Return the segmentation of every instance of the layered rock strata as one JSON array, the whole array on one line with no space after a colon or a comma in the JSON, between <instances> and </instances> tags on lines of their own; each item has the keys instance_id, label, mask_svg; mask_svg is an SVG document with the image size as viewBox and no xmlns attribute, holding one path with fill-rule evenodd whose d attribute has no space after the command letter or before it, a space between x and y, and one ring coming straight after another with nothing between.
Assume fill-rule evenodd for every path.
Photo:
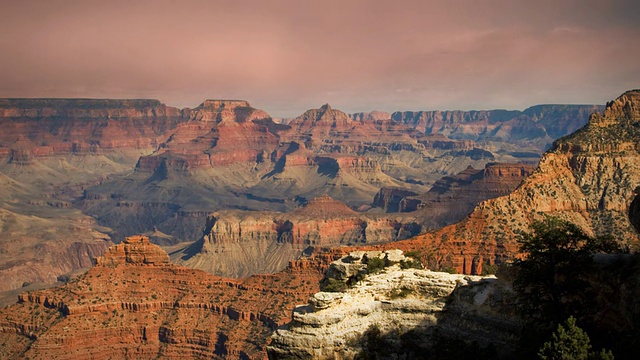
<instances>
[{"instance_id":1,"label":"layered rock strata","mask_svg":"<svg viewBox=\"0 0 640 360\"><path fill-rule=\"evenodd\" d=\"M313 258L294 261L286 270L274 275L257 276L241 280L234 280L217 277L198 270L186 268L169 263L167 254L145 237L127 238L123 243L111 247L92 269L61 287L20 294L19 303L0 311L0 332L3 340L0 346L0 358L104 359L133 357L140 358L264 358L266 345L273 329L287 322L287 313L317 290L322 273L338 254L324 253Z\"/></svg>"},{"instance_id":2,"label":"layered rock strata","mask_svg":"<svg viewBox=\"0 0 640 360\"><path fill-rule=\"evenodd\" d=\"M62 99L0 99L0 123L5 130L0 137L0 158L7 157L9 163L24 165L30 164L36 158L75 154L101 155L106 152L138 150L138 155L131 160L135 161L140 154L153 151L163 139L163 134L189 118L189 111L167 106L155 100Z\"/></svg>"},{"instance_id":3,"label":"layered rock strata","mask_svg":"<svg viewBox=\"0 0 640 360\"><path fill-rule=\"evenodd\" d=\"M171 255L174 262L207 271L217 275L236 277L242 277L257 273L275 272L285 268L290 261L318 247L332 247L344 245L353 245L374 244L404 239L419 233L420 228L412 217L400 215L392 216L369 215L355 212L344 204L327 196L323 196L312 200L305 206L288 213L227 211L214 213L209 216L203 237L192 245Z\"/></svg>"},{"instance_id":4,"label":"layered rock strata","mask_svg":"<svg viewBox=\"0 0 640 360\"><path fill-rule=\"evenodd\" d=\"M640 115L640 91L633 89L608 104L604 113L594 113L586 126L572 134L556 141L551 149L541 159L537 169L511 194L481 203L461 222L393 246L405 249L421 249L425 255L422 259L434 266L453 267L458 272L470 274L481 273L483 264L495 264L511 259L518 250L517 237L518 231L527 231L530 223L546 214L560 217L578 225L590 235L612 235L622 247L635 252L640 245L640 240L628 216L630 207L636 195L635 190L640 182L640 151L638 147Z\"/></svg>"},{"instance_id":5,"label":"layered rock strata","mask_svg":"<svg viewBox=\"0 0 640 360\"><path fill-rule=\"evenodd\" d=\"M535 169L535 165L523 164L488 163L484 169L477 170L471 167L453 176L446 176L435 182L429 191L420 195L403 188L382 188L374 199L373 206L382 208L387 212L399 211L411 213L423 230L437 229L459 221L471 213L476 205L484 201L509 194Z\"/></svg>"},{"instance_id":6,"label":"layered rock strata","mask_svg":"<svg viewBox=\"0 0 640 360\"><path fill-rule=\"evenodd\" d=\"M371 251L367 252L359 251L334 262L324 278L341 281L369 267L362 261L368 257L384 259L388 266L379 274L369 274L346 290L338 292L319 292L311 297L308 304L297 306L292 313L292 320L287 326L278 328L268 349L271 359L318 359L355 358L359 355L374 355L378 358L396 358L401 355L410 358L427 358L436 340L435 335L462 338L470 342L474 341L482 347L496 346L504 354L511 354L517 341L521 322L504 305L505 297L512 296L508 286L494 277L482 277L433 272L428 270L410 269L401 269L398 262L408 260L398 251ZM373 347L382 350L373 354L369 352ZM368 344L371 340L377 344ZM377 337L371 338L372 332Z\"/></svg>"},{"instance_id":7,"label":"layered rock strata","mask_svg":"<svg viewBox=\"0 0 640 360\"><path fill-rule=\"evenodd\" d=\"M366 208L377 191L383 187L400 187L422 194L442 176L458 173L470 165L479 169L489 161L514 158L513 149L530 151L530 146L509 145L506 150L495 144L479 144L465 138L449 139L443 134L426 134L381 112L351 117L327 105L310 111L284 124L276 123L264 112L241 100L207 100L195 109L177 109L153 100L53 99L0 99L0 122L5 130L0 136L0 172L4 177L0 206L6 219L0 238L9 240L0 246L9 256L1 268L11 272L11 287L64 275L89 261L89 255L82 255L80 260L59 258L60 254L77 253L71 243L92 243L97 237L118 242L132 234L145 233L161 244L170 245L199 239L208 214L215 210L227 209L289 211L317 196L327 194L346 203L353 208ZM31 262L48 264L45 269L21 278L26 272L14 265ZM38 248L45 239L61 245L52 247L66 250L45 254ZM549 119L549 109L541 108L534 117ZM379 225L368 222L367 229L374 229ZM97 255L101 250L89 250L86 254ZM287 262L280 258L278 267ZM379 236L368 232L368 238Z\"/></svg>"},{"instance_id":8,"label":"layered rock strata","mask_svg":"<svg viewBox=\"0 0 640 360\"><path fill-rule=\"evenodd\" d=\"M396 112L391 115L393 120L406 124L426 134L442 134L452 139L464 139L478 141L499 141L528 143L542 151L555 139L575 131L584 125L592 112L604 110L601 106L591 105L537 105L522 111L496 110L480 111L414 111Z\"/></svg>"}]
</instances>

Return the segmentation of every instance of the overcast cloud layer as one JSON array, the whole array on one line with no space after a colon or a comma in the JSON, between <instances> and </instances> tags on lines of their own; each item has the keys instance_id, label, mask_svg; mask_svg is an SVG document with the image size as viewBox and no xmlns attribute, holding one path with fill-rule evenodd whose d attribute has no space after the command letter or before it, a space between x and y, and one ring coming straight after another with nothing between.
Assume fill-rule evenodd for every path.
<instances>
[{"instance_id":1,"label":"overcast cloud layer","mask_svg":"<svg viewBox=\"0 0 640 360\"><path fill-rule=\"evenodd\" d=\"M628 89L640 88L640 0L556 0L346 1L228 1L166 0L144 1L0 0L0 97L156 98L172 106L194 107L207 98L243 98L274 116L294 116L327 102L347 112L381 110L524 108L538 103L604 103Z\"/></svg>"}]
</instances>

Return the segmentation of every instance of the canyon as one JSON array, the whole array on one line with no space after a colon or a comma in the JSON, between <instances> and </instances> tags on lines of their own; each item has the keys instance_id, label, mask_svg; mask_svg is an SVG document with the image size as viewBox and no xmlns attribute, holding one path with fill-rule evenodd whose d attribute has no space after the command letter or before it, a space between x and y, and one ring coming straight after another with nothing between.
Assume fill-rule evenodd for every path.
<instances>
[{"instance_id":1,"label":"canyon","mask_svg":"<svg viewBox=\"0 0 640 360\"><path fill-rule=\"evenodd\" d=\"M210 214L215 211L267 211L277 220L315 198L326 195L374 219L367 221L368 237L374 242L393 226L397 233L387 240L401 239L436 226L442 222L414 226L398 235L398 224L412 224L411 218L399 220L396 214L385 216L370 208L373 197L383 187L402 188L420 195L426 193L443 176L453 176L470 166L481 170L489 161L535 163L542 149L541 142L523 142L512 137L500 143L478 138L451 137L448 128L459 120L470 126L492 130L491 112L448 119L442 131L414 126L408 118L381 112L348 115L327 105L306 112L297 118L278 124L265 112L242 100L206 100L196 108L177 109L155 100L79 99L0 99L0 123L4 129L0 137L0 222L1 275L4 279L0 291L14 290L24 286L43 286L91 265L91 259L128 236L141 233L175 253L177 247L195 249L204 241L203 234ZM516 112L510 121L543 128L568 117L574 122L586 122L579 115L594 107L590 106L549 106L528 117ZM246 271L230 265L225 275L238 276L260 271L280 269L303 250L298 248ZM372 235L378 223L381 227L378 235Z\"/></svg>"},{"instance_id":2,"label":"canyon","mask_svg":"<svg viewBox=\"0 0 640 360\"><path fill-rule=\"evenodd\" d=\"M477 277L512 259L518 253L517 235L534 220L550 214L571 221L591 235L613 235L620 245L633 253L638 248L637 219L638 154L640 91L629 91L607 105L603 113L593 113L585 127L555 141L534 169L530 162L516 163L512 155L478 147L477 138L441 142L441 135L420 135L422 154L428 159L418 163L408 140L401 145L353 144L336 129L342 126L360 127L352 122L387 121L386 113L345 116L325 105L285 124L270 123L256 110L215 111L201 119L191 118L185 124L202 121L224 123L225 114L234 113L232 119L253 117L263 127L261 137L248 134L246 138L263 139L298 128L290 142L273 142L274 152L243 164L261 175L254 185L271 178L300 175L286 166L296 164L323 181L322 186L340 177L372 185L367 204L358 200L359 192L333 189L317 193L311 190L286 199L261 191L232 195L247 208L222 208L202 214L201 233L193 244L181 244L168 254L150 241L175 245L176 237L159 225L146 232L154 236L130 236L119 242L97 213L90 217L79 210L98 209L100 199L135 213L136 207L163 216L164 206L175 212L190 210L165 200L195 183L206 184L197 174L214 168L168 134L153 152L140 157L128 174L111 174L90 186L74 184L67 191L82 191L66 210L94 220L86 223L106 250L91 269L58 287L21 293L18 303L0 311L1 357L59 358L160 357L260 358L271 357L328 358L353 355L368 349L372 339L388 345L391 352L410 354L432 351L438 336L459 337L495 348L508 357L522 323L512 313L510 274L498 271L497 277ZM595 300L609 304L595 318L621 320L605 322L611 334L623 334L634 325L628 321L640 312L632 299L637 298L637 256L603 259L608 276L593 280L604 290ZM465 217L460 222L427 232L419 220L438 203L464 203L465 210L483 196L494 197L456 215ZM210 130L201 130L199 123L185 142L199 144L205 156L213 152ZM205 267L207 271L227 271L245 274L284 267L278 272L233 279L178 265L170 261ZM157 193L156 207L134 197L149 188ZM384 260L384 269L359 276L373 258ZM263 257L272 253L265 267L250 268L242 261ZM332 142L313 141L314 132L333 137ZM419 176L418 164L430 163L428 175ZM19 197L23 184L6 180ZM338 291L329 287L341 280L347 287ZM411 268L418 258L429 270ZM225 259L231 259L218 270L210 265ZM233 177L236 163L222 166ZM389 234L399 241L377 243ZM416 169L396 176L412 163ZM44 197L54 205L58 195ZM406 232L407 240L398 235L399 228ZM394 180L385 185L383 174ZM391 161L401 170L389 170ZM447 171L434 171L445 163ZM248 252L248 244L261 244ZM528 142L527 152L536 148Z\"/></svg>"},{"instance_id":3,"label":"canyon","mask_svg":"<svg viewBox=\"0 0 640 360\"><path fill-rule=\"evenodd\" d=\"M451 268L460 273L481 275L483 266L494 266L510 259L518 252L517 233L527 231L530 224L536 219L549 215L567 220L579 226L590 236L612 235L622 248L632 252L638 251L640 239L629 217L631 205L637 195L635 190L640 182L640 155L638 147L640 114L640 91L633 90L625 93L615 100L608 103L603 113L592 113L588 124L574 133L556 140L552 148L543 155L536 170L516 189L508 195L481 202L466 218L458 223L391 245L407 251L418 250L423 252L422 260L432 268Z\"/></svg>"}]
</instances>

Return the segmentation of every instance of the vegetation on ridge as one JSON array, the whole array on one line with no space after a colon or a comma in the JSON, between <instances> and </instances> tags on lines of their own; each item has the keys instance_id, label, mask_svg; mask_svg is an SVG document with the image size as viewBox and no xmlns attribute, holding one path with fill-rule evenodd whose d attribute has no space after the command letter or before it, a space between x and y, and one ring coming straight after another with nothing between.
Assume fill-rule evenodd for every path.
<instances>
[{"instance_id":1,"label":"vegetation on ridge","mask_svg":"<svg viewBox=\"0 0 640 360\"><path fill-rule=\"evenodd\" d=\"M593 301L595 290L591 288L589 279L594 276L594 253L612 253L621 251L612 237L591 237L573 223L547 215L543 220L534 222L531 226L532 232L519 234L520 250L525 256L514 263L517 273L513 284L518 296L521 314L526 323L521 339L521 355L525 358L532 357L550 332L568 317L565 328L560 327L557 331L569 329L570 333L562 332L563 336L573 336L572 341L583 341L576 338L580 333L574 329L576 321L574 317L585 320L596 305ZM554 335L555 343L545 343L541 351L544 355L543 359L563 359L568 357L556 357L553 351L560 351L563 345L559 343L566 340L555 339L561 335Z\"/></svg>"}]
</instances>

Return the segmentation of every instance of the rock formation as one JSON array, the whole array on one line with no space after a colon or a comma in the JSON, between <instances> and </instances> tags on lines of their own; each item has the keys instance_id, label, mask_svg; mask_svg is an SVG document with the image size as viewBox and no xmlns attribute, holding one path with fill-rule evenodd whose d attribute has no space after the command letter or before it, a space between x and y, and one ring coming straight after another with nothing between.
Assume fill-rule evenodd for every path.
<instances>
[{"instance_id":1,"label":"rock formation","mask_svg":"<svg viewBox=\"0 0 640 360\"><path fill-rule=\"evenodd\" d=\"M595 111L601 111L603 107L592 105L537 105L522 111L496 110L482 111L414 111L396 112L391 115L393 120L406 124L426 134L442 134L452 139L465 139L477 141L498 141L526 143L543 151L556 138L573 132L585 124L590 114Z\"/></svg>"},{"instance_id":2,"label":"rock formation","mask_svg":"<svg viewBox=\"0 0 640 360\"><path fill-rule=\"evenodd\" d=\"M188 118L169 131L156 150L139 158L133 174L108 180L87 189L76 205L98 219L99 224L113 229L110 234L115 241L136 233L151 233L155 229L167 236L153 237L169 245L200 237L200 228L183 229L175 224L205 222L206 214L214 210L230 209L291 211L306 200L325 194L342 201L354 208L366 206L381 187L402 187L417 193L424 193L442 175L458 173L468 166L483 167L487 162L503 159L514 160L513 149L520 149L515 145L509 145L507 150L499 154L483 149L471 140L453 140L440 133L424 134L380 112L350 116L327 105L308 111L284 125L275 123L264 111L252 107L245 100L207 100L195 109L182 111ZM528 146L518 152L536 160L537 153ZM14 156L19 162L20 153ZM492 148L501 149L493 143Z\"/></svg>"},{"instance_id":3,"label":"rock formation","mask_svg":"<svg viewBox=\"0 0 640 360\"><path fill-rule=\"evenodd\" d=\"M510 359L523 356L516 351L521 335L525 321L517 310L519 300L512 287L513 269L502 267L497 276L484 277L445 273L411 268L416 262L398 250L376 251L354 251L332 263L321 282L322 291L313 295L306 305L298 305L293 309L290 323L276 330L268 350L271 359L326 359L372 357L380 359L409 359L448 358L459 358L466 352L466 357ZM592 300L581 320L589 325L589 334L600 345L612 349L616 358L633 360L637 355L637 335L640 330L636 320L640 313L640 305L635 300L640 294L639 255L596 255L595 268L589 271L588 290Z\"/></svg>"},{"instance_id":4,"label":"rock formation","mask_svg":"<svg viewBox=\"0 0 640 360\"><path fill-rule=\"evenodd\" d=\"M325 253L312 258L292 262L288 268L278 274L257 276L241 280L219 278L201 271L182 267L169 263L167 254L157 246L149 243L148 237L130 237L120 244L111 247L92 269L61 287L20 294L20 302L0 311L0 331L3 340L0 346L0 358L13 358L100 359L133 357L140 358L264 358L266 345L273 329L285 323L294 305L304 301L317 290L322 273L337 254Z\"/></svg>"},{"instance_id":5,"label":"rock formation","mask_svg":"<svg viewBox=\"0 0 640 360\"><path fill-rule=\"evenodd\" d=\"M93 268L61 287L20 294L20 302L0 311L0 358L94 358L155 357L264 358L271 332L287 323L293 310L293 322L277 334L270 349L274 356L350 356L377 339L391 350L409 344L400 350L407 354L428 352L436 334L457 335L482 345L494 343L499 350L508 352L519 327L509 300L509 288L499 280L399 268L396 261L404 268L408 260L396 251L374 253L371 247L357 251L331 268L328 277L354 286L342 293L318 292L307 306L293 308L320 290L318 284L331 262L355 249L341 247L328 250L314 248L311 256L292 261L281 272L238 280L223 278L166 262L168 256L144 237L134 237L106 251ZM517 252L514 233L545 213L567 218L594 235L614 233L622 245L636 250L639 238L629 218L638 212L632 204L640 178L637 143L640 118L640 91L630 91L608 105L603 114L594 114L585 128L556 142L534 172L512 194L481 203L466 220L435 232L377 247L415 250L425 263L466 273L482 273L484 267L504 261ZM252 178L239 170L249 166L260 175L258 182L286 175L291 179L300 174L288 167L272 172L281 157L319 175L324 180L354 177L347 169L363 176L372 167L407 185L424 178L410 165L429 163L461 171L469 165L467 160L456 163L450 150L427 148L416 141L351 144L346 141L309 141L303 137L278 143L270 156L255 155L264 162L222 165L236 180ZM15 180L19 176L3 170L0 180L12 193L0 192L3 208L3 229L18 226L52 239L45 247L32 247L47 255L59 245L60 233L92 234L92 242L106 248L109 243L98 225L72 208L69 192L86 187L77 179L44 197L32 197L34 183L43 183L42 176L27 184ZM115 218L117 211L134 215L137 205L179 224L174 211L200 211L195 207L165 201L181 193L200 205L202 193L183 182L203 170L192 163L168 164L168 160L133 173L127 180L85 192L84 199L106 200L119 204L106 212ZM362 216L345 206L322 197L313 206L297 211L302 219L315 218L315 224L293 228L294 222L285 216L292 224L255 221L251 227L241 215L238 222L212 224L208 245L200 244L203 255L223 249L215 246L238 243L246 234L257 239L275 239L275 244L308 245L316 239L335 244L345 242L337 235L356 229L333 223L327 211L345 218ZM627 320L637 318L637 262L630 261L621 273L599 279L605 290L593 300L614 303L604 312L593 315L606 321L613 334L623 334L630 326ZM232 119L232 126L263 120L249 120L254 112L216 110L188 121L214 127ZM295 206L300 200L273 197L251 182L251 193L225 195L230 199L253 196L258 203ZM25 179L42 160L17 152L5 164ZM341 127L368 123L343 116L328 107L308 119ZM11 219L18 204L32 206L29 213L20 208L25 219L35 214L33 227ZM185 144L211 141L199 124ZM366 271L374 258L388 266L380 274ZM67 215L64 221L44 217L42 207ZM488 170L483 176L514 175L514 168ZM419 163L414 159L440 151L448 155ZM394 121L372 120L374 127L399 126ZM151 189L158 202L145 200L141 188ZM271 135L290 130L263 124ZM3 251L20 240L3 238ZM92 253L83 244L77 246L78 255ZM234 102L229 107L244 109L244 102ZM417 154L408 150L412 146L427 151ZM333 232L318 231L326 222ZM437 178L426 178L424 184L433 184ZM206 106L218 109L222 106L214 102ZM86 211L100 209L97 202ZM332 184L351 184L343 179ZM152 232L163 237L162 228ZM458 186L453 180L447 189ZM483 168L488 160L478 160Z\"/></svg>"},{"instance_id":6,"label":"rock formation","mask_svg":"<svg viewBox=\"0 0 640 360\"><path fill-rule=\"evenodd\" d=\"M162 140L163 134L188 118L188 111L169 107L155 100L49 99L0 99L0 122L5 130L0 136L0 158L7 157L10 163L23 164L30 163L35 158L41 158L59 155L76 154L100 155L116 151L125 152L134 158L128 160L135 162L140 154L153 151ZM137 150L137 156L133 156L132 150Z\"/></svg>"},{"instance_id":7,"label":"rock formation","mask_svg":"<svg viewBox=\"0 0 640 360\"><path fill-rule=\"evenodd\" d=\"M140 236L127 237L121 244L112 246L105 252L104 256L100 256L96 258L96 266L115 266L128 264L139 265L153 265L157 266L170 264L170 260L168 254L156 245L151 244L148 237Z\"/></svg>"},{"instance_id":8,"label":"rock formation","mask_svg":"<svg viewBox=\"0 0 640 360\"><path fill-rule=\"evenodd\" d=\"M341 280L341 275L350 272L357 273L359 269L366 269L369 265L363 264L363 258L384 258L389 266L380 273L370 274L344 291L315 293L310 299L308 305L297 306L293 311L291 322L285 327L277 328L268 351L271 359L320 359L353 358L362 353L373 355L370 351L374 348L379 350L374 354L378 358L395 358L401 354L413 358L427 358L436 340L435 335L462 338L469 342L475 341L482 347L495 346L504 354L512 354L519 335L520 320L513 316L513 308L509 309L505 298L513 297L508 285L493 277L466 276L415 269L401 269L398 262L408 260L398 251L374 252L359 251L333 262L332 267L344 269L341 273L328 271L325 279ZM373 332L377 337L368 339Z\"/></svg>"},{"instance_id":9,"label":"rock formation","mask_svg":"<svg viewBox=\"0 0 640 360\"><path fill-rule=\"evenodd\" d=\"M419 233L421 228L415 224L415 220L412 216L396 215L383 216L357 213L342 203L327 196L321 196L310 201L306 205L288 213L239 211L227 211L215 212L208 217L203 237L191 245L172 254L173 261L186 266L203 270L217 275L233 277L243 277L258 273L273 273L286 267L288 263L304 253L314 252L313 248L347 245L358 245L373 244L404 239Z\"/></svg>"},{"instance_id":10,"label":"rock formation","mask_svg":"<svg viewBox=\"0 0 640 360\"><path fill-rule=\"evenodd\" d=\"M528 176L533 172L535 166L527 164L514 164L488 163L484 169L479 170L469 167L458 174L451 176L446 176L435 182L429 191L420 195L405 189L393 188L382 188L374 199L373 206L379 207L388 212L410 212L423 230L437 229L458 222L471 213L476 205L486 200L509 194Z\"/></svg>"},{"instance_id":11,"label":"rock formation","mask_svg":"<svg viewBox=\"0 0 640 360\"><path fill-rule=\"evenodd\" d=\"M633 251L638 249L640 240L629 219L629 208L635 196L635 190L640 182L640 156L637 144L640 136L637 125L640 121L640 91L634 90L625 93L608 104L603 114L595 113L591 116L588 124L574 133L556 141L553 146L542 158L537 169L511 194L481 203L466 219L458 223L394 246L406 249L422 249L425 254L424 260L435 266L453 267L456 271L469 274L481 273L483 264L494 264L507 260L517 253L516 233L528 229L529 223L545 214L556 216L570 221L581 227L590 235L613 235L622 247Z\"/></svg>"}]
</instances>

